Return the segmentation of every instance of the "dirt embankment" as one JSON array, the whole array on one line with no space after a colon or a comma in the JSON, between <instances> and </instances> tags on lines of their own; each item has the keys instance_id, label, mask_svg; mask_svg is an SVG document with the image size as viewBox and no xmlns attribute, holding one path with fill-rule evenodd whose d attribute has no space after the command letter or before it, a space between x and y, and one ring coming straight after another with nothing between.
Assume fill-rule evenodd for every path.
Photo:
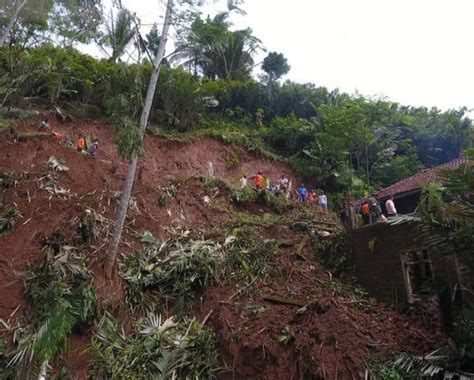
<instances>
[{"instance_id":1,"label":"dirt embankment","mask_svg":"<svg viewBox=\"0 0 474 380\"><path fill-rule=\"evenodd\" d=\"M427 329L411 319L380 303L363 301L338 282L315 261L310 242L301 243L307 235L288 229L288 218L283 217L276 222L255 226L254 231L262 239L274 239L281 243L268 260L278 273L252 285L259 291L236 294L237 285L206 289L194 311L201 317L210 315L208 323L215 329L221 354L230 370L220 376L225 379L358 378L369 357L387 358L392 351L404 351L422 354L443 344L447 339L440 331L439 320L434 316L432 328ZM16 205L21 215L17 220L13 233L0 238L0 318L6 320L26 307L21 281L16 273L39 256L41 239L59 227L73 232L89 208L112 221L127 165L119 160L109 129L95 121L78 120L64 124L52 121L52 128L73 139L79 133L99 138L102 144L97 158L82 156L73 148L58 144L50 135L14 143L8 133L0 135L0 172L12 173L17 180L4 190L4 206ZM206 138L187 143L179 143L151 136L146 139L147 154L142 161L133 192L134 200L126 224L125 238L129 243L136 232L148 230L160 238L167 234L167 227L189 228L205 234L230 221L240 210L230 203L229 189L221 184L211 189L197 177L208 175L208 163L212 162L217 177L229 183L236 181L241 174L253 175L258 169L275 181L283 173L297 183L286 164L268 160L237 147ZM90 353L85 352L90 336L78 336L73 339L66 359L75 378L86 378ZM121 289L104 285L100 266L107 248L108 236L100 235L94 243L95 249L91 258L99 297L121 296ZM70 168L65 172L53 172L47 162L53 155ZM296 301L305 307L272 302L265 299L266 295L280 296ZM252 212L263 218L266 212L257 207ZM23 132L33 130L28 125L17 128ZM204 203L206 196L211 200L211 205ZM132 251L132 245L123 249Z\"/></svg>"},{"instance_id":2,"label":"dirt embankment","mask_svg":"<svg viewBox=\"0 0 474 380\"><path fill-rule=\"evenodd\" d=\"M0 172L15 173L23 178L4 193L4 206L16 204L21 215L16 222L14 233L0 238L0 288L4 295L0 300L0 318L8 319L10 315L22 301L21 282L15 272L20 271L38 256L40 238L51 234L56 228L74 224L85 215L85 210L88 206L112 219L115 214L118 193L121 189L127 167L126 163L120 160L108 126L91 120L79 120L63 123L53 119L49 123L53 131L59 131L73 142L80 133L100 139L100 150L96 158L82 156L72 147L57 143L52 136L28 138L16 143L8 132L0 134ZM148 229L158 236L164 236L166 226L190 226L203 231L219 222L224 216L205 205L203 199L206 193L194 180L186 184L192 177L208 175L208 163L212 162L217 178L230 182L237 181L241 174L253 175L257 170L262 170L264 174L275 180L283 173L295 181L290 169L284 164L259 157L239 147L233 147L209 138L204 138L188 143L179 143L148 135L146 139L147 154L142 160L133 191L137 206L137 212L131 211L127 221L134 230ZM167 191L160 191L157 187L163 187L172 182L177 183L181 190L179 201L172 199L164 205L159 198ZM48 158L55 156L69 168L68 172L54 173L48 166ZM39 186L68 190L71 195L61 198ZM17 132L28 134L36 131L36 124L17 126ZM229 167L229 161L237 156L239 160ZM49 183L49 175L55 177L55 183ZM105 251L104 246L95 254L99 255ZM218 203L222 195L215 198ZM99 248L103 243L97 242Z\"/></svg>"}]
</instances>

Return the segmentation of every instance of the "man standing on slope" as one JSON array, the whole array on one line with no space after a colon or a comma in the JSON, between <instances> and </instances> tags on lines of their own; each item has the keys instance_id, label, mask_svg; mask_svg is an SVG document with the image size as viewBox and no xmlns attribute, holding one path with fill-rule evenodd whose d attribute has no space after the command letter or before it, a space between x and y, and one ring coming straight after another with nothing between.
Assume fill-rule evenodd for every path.
<instances>
[{"instance_id":1,"label":"man standing on slope","mask_svg":"<svg viewBox=\"0 0 474 380\"><path fill-rule=\"evenodd\" d=\"M328 201L324 191L322 191L320 195L318 197L318 204L323 212L323 213L327 213L328 207Z\"/></svg>"},{"instance_id":2,"label":"man standing on slope","mask_svg":"<svg viewBox=\"0 0 474 380\"><path fill-rule=\"evenodd\" d=\"M385 206L387 212L387 216L389 217L393 217L397 216L397 212L393 199L394 199L393 195L390 195L389 199L386 201Z\"/></svg>"},{"instance_id":3,"label":"man standing on slope","mask_svg":"<svg viewBox=\"0 0 474 380\"><path fill-rule=\"evenodd\" d=\"M371 224L370 223L370 215L369 204L367 201L362 204L360 212L362 214L362 218L365 225Z\"/></svg>"},{"instance_id":4,"label":"man standing on slope","mask_svg":"<svg viewBox=\"0 0 474 380\"><path fill-rule=\"evenodd\" d=\"M265 185L265 180L261 172L259 171L254 177L255 185L257 190L261 190L264 189Z\"/></svg>"},{"instance_id":5,"label":"man standing on slope","mask_svg":"<svg viewBox=\"0 0 474 380\"><path fill-rule=\"evenodd\" d=\"M281 175L281 177L279 181L279 187L281 192L286 195L288 192L289 180L283 175Z\"/></svg>"},{"instance_id":6,"label":"man standing on slope","mask_svg":"<svg viewBox=\"0 0 474 380\"><path fill-rule=\"evenodd\" d=\"M243 189L247 187L247 176L245 175L243 175L239 181L239 185L240 189Z\"/></svg>"},{"instance_id":7,"label":"man standing on slope","mask_svg":"<svg viewBox=\"0 0 474 380\"><path fill-rule=\"evenodd\" d=\"M303 183L298 190L299 197L301 202L306 202L307 196L307 190Z\"/></svg>"},{"instance_id":8,"label":"man standing on slope","mask_svg":"<svg viewBox=\"0 0 474 380\"><path fill-rule=\"evenodd\" d=\"M368 201L370 214L370 224L375 224L382 220L382 211L379 203L375 197L371 196Z\"/></svg>"},{"instance_id":9,"label":"man standing on slope","mask_svg":"<svg viewBox=\"0 0 474 380\"><path fill-rule=\"evenodd\" d=\"M84 136L81 134L77 140L76 143L76 147L77 151L83 154L86 153L86 142Z\"/></svg>"}]
</instances>

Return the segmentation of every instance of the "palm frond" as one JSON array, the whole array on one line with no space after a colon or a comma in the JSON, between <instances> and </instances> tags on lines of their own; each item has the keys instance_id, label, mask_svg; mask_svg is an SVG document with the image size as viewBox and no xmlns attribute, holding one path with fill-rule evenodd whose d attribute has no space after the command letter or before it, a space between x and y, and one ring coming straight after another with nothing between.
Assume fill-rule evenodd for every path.
<instances>
[{"instance_id":1,"label":"palm frond","mask_svg":"<svg viewBox=\"0 0 474 380\"><path fill-rule=\"evenodd\" d=\"M63 172L71 170L62 162L55 157L51 155L48 161L48 162L51 168L56 171Z\"/></svg>"}]
</instances>

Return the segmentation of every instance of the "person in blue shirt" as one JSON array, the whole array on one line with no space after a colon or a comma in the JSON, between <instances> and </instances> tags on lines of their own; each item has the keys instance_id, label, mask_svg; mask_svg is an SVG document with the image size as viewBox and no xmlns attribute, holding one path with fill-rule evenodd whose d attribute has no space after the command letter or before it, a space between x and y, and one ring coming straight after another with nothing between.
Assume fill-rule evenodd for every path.
<instances>
[{"instance_id":1,"label":"person in blue shirt","mask_svg":"<svg viewBox=\"0 0 474 380\"><path fill-rule=\"evenodd\" d=\"M306 202L307 196L307 190L304 185L303 183L298 190L298 192L300 199L301 202Z\"/></svg>"}]
</instances>

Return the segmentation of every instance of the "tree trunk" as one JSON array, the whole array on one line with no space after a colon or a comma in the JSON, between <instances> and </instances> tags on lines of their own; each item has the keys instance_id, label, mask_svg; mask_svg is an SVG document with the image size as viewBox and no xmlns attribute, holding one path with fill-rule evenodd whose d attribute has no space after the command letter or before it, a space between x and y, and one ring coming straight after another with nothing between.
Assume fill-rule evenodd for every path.
<instances>
[{"instance_id":1,"label":"tree trunk","mask_svg":"<svg viewBox=\"0 0 474 380\"><path fill-rule=\"evenodd\" d=\"M23 0L23 2L19 4L18 0L14 2L15 6L15 7L8 24L3 34L0 38L0 47L4 46L11 31L17 19L18 15L22 8L26 5L27 1L28 0Z\"/></svg>"},{"instance_id":2,"label":"tree trunk","mask_svg":"<svg viewBox=\"0 0 474 380\"><path fill-rule=\"evenodd\" d=\"M370 194L370 179L369 164L368 149L368 145L366 141L365 143L365 150L366 168L366 178L367 196L371 195Z\"/></svg>"},{"instance_id":3,"label":"tree trunk","mask_svg":"<svg viewBox=\"0 0 474 380\"><path fill-rule=\"evenodd\" d=\"M124 185L117 214L110 250L107 257L105 265L105 273L107 278L111 279L114 273L118 250L127 213L131 193L138 161L138 156L134 155L131 160L128 167L127 176ZM159 46L157 54L153 63L154 67L147 90L144 107L141 114L139 131L141 139L143 140L145 133L154 96L159 75L161 63L163 59L166 45L168 37L171 20L171 15L173 11L173 0L167 0L166 13Z\"/></svg>"}]
</instances>

